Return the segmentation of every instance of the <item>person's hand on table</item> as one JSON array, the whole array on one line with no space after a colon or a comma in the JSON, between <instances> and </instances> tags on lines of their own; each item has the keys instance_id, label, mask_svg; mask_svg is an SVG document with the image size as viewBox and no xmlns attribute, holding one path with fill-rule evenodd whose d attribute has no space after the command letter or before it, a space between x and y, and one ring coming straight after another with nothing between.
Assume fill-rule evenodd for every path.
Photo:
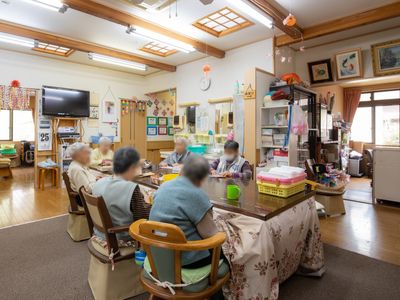
<instances>
[{"instance_id":1,"label":"person's hand on table","mask_svg":"<svg viewBox=\"0 0 400 300\"><path fill-rule=\"evenodd\" d=\"M163 163L163 162L158 165L161 167L166 167L169 165L167 163Z\"/></svg>"},{"instance_id":2,"label":"person's hand on table","mask_svg":"<svg viewBox=\"0 0 400 300\"><path fill-rule=\"evenodd\" d=\"M228 178L232 178L233 177L233 173L229 172L225 172L221 173L221 176Z\"/></svg>"},{"instance_id":3,"label":"person's hand on table","mask_svg":"<svg viewBox=\"0 0 400 300\"><path fill-rule=\"evenodd\" d=\"M182 164L175 163L174 162L173 167L180 167L180 168L184 165Z\"/></svg>"},{"instance_id":4,"label":"person's hand on table","mask_svg":"<svg viewBox=\"0 0 400 300\"><path fill-rule=\"evenodd\" d=\"M101 164L101 165L106 166L111 166L112 165L112 161L110 160L103 160Z\"/></svg>"},{"instance_id":5,"label":"person's hand on table","mask_svg":"<svg viewBox=\"0 0 400 300\"><path fill-rule=\"evenodd\" d=\"M211 175L217 175L217 171L213 169L210 170Z\"/></svg>"}]
</instances>

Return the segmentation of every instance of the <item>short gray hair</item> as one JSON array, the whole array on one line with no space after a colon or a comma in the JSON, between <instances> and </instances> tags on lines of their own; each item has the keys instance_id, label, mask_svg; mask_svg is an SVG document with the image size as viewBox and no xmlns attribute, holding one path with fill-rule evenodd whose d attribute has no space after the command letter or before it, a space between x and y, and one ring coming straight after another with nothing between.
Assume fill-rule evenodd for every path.
<instances>
[{"instance_id":1,"label":"short gray hair","mask_svg":"<svg viewBox=\"0 0 400 300\"><path fill-rule=\"evenodd\" d=\"M183 137L177 137L175 143L182 143L186 146L190 145L189 144L189 143L188 139L187 139Z\"/></svg>"},{"instance_id":2,"label":"short gray hair","mask_svg":"<svg viewBox=\"0 0 400 300\"><path fill-rule=\"evenodd\" d=\"M199 155L195 154L191 154L185 161L182 171L182 175L186 177L193 183L200 182L208 176L209 170L210 169L209 162L203 157Z\"/></svg>"},{"instance_id":3,"label":"short gray hair","mask_svg":"<svg viewBox=\"0 0 400 300\"><path fill-rule=\"evenodd\" d=\"M108 145L112 144L112 142L110 138L104 136L100 138L99 141L99 145L104 144L110 144Z\"/></svg>"},{"instance_id":4,"label":"short gray hair","mask_svg":"<svg viewBox=\"0 0 400 300\"><path fill-rule=\"evenodd\" d=\"M90 147L86 144L81 142L77 142L69 146L68 147L66 151L67 151L67 155L68 155L72 158L79 152L86 148L90 150Z\"/></svg>"}]
</instances>

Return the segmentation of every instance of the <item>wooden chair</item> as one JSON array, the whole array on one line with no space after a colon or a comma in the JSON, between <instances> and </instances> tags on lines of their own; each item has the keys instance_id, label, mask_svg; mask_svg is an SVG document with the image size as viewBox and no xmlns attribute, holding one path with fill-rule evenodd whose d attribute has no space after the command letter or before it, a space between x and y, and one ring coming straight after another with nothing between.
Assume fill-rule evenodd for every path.
<instances>
[{"instance_id":1,"label":"wooden chair","mask_svg":"<svg viewBox=\"0 0 400 300\"><path fill-rule=\"evenodd\" d=\"M83 202L87 209L94 228L105 236L106 247L102 246L93 238L88 241L88 247L91 258L90 262L88 278L89 285L96 300L121 299L126 299L143 293L144 291L139 282L141 268L135 264L135 247L120 247L117 237L118 233L128 232L130 225L114 227L109 213L105 203L102 197L96 197L87 193L82 187L80 191L84 199Z\"/></svg>"},{"instance_id":2,"label":"wooden chair","mask_svg":"<svg viewBox=\"0 0 400 300\"><path fill-rule=\"evenodd\" d=\"M39 189L44 190L45 183L45 179L47 172L50 172L52 180L52 185L56 187L60 186L59 185L59 168L58 166L48 167L42 167L38 166L38 175L39 173L38 180L38 185Z\"/></svg>"},{"instance_id":3,"label":"wooden chair","mask_svg":"<svg viewBox=\"0 0 400 300\"><path fill-rule=\"evenodd\" d=\"M141 243L146 252L149 265L151 269L151 277L146 270L146 262L140 279L143 286L151 295L150 299L156 299L156 297L164 299L206 299L221 290L222 286L227 282L230 276L229 268L225 262L219 265L220 260L221 246L226 239L226 234L221 232L207 239L195 241L187 241L185 236L181 229L175 225L151 221L139 220L132 224L129 231L132 237ZM209 276L192 285L182 286L182 278L183 276L181 262L181 251L193 251L208 250L212 249L212 256L211 271ZM174 285L173 290L174 294L167 288L162 286Z\"/></svg>"},{"instance_id":4,"label":"wooden chair","mask_svg":"<svg viewBox=\"0 0 400 300\"><path fill-rule=\"evenodd\" d=\"M252 170L252 175L251 179L254 180L255 176L255 165L254 164L250 164L251 172Z\"/></svg>"},{"instance_id":5,"label":"wooden chair","mask_svg":"<svg viewBox=\"0 0 400 300\"><path fill-rule=\"evenodd\" d=\"M67 226L67 231L73 241L80 241L89 239L92 233L90 230L85 212L83 207L79 205L81 201L78 193L72 190L70 180L68 174L64 171L62 175L66 187L70 203L69 209L68 210L69 214Z\"/></svg>"},{"instance_id":6,"label":"wooden chair","mask_svg":"<svg viewBox=\"0 0 400 300\"><path fill-rule=\"evenodd\" d=\"M3 160L1 161L0 162L0 177L14 178L13 177L13 176L10 163L12 162L9 159L1 157L1 154L0 157Z\"/></svg>"}]
</instances>

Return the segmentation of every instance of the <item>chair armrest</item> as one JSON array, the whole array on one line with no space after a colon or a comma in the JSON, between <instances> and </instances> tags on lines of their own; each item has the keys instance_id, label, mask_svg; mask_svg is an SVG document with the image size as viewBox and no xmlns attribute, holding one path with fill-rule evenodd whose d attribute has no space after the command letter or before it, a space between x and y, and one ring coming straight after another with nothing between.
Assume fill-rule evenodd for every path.
<instances>
[{"instance_id":1,"label":"chair armrest","mask_svg":"<svg viewBox=\"0 0 400 300\"><path fill-rule=\"evenodd\" d=\"M129 230L130 225L124 225L122 226L118 226L112 227L108 229L108 233L112 233L111 234L115 233L128 232Z\"/></svg>"}]
</instances>

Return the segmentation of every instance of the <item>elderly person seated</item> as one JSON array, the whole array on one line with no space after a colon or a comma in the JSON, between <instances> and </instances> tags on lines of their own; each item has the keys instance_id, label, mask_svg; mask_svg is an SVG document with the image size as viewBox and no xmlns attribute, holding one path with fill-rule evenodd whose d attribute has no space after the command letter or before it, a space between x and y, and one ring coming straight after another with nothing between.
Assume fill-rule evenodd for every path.
<instances>
[{"instance_id":1,"label":"elderly person seated","mask_svg":"<svg viewBox=\"0 0 400 300\"><path fill-rule=\"evenodd\" d=\"M177 225L181 228L185 235L187 240L191 241L204 239L215 235L218 231L212 216L212 205L206 193L200 188L208 176L209 168L208 160L198 155L192 154L185 162L180 176L161 185L154 195L154 202L150 214L149 220L163 222ZM182 253L182 266L186 268L198 268L207 265L211 263L211 256L209 251L193 251Z\"/></svg>"},{"instance_id":2,"label":"elderly person seated","mask_svg":"<svg viewBox=\"0 0 400 300\"><path fill-rule=\"evenodd\" d=\"M236 178L249 179L252 177L252 171L249 162L239 155L239 144L235 141L227 141L224 145L224 154L221 158L217 159L212 163L210 167L210 171L212 175L220 175L224 177L232 178Z\"/></svg>"},{"instance_id":3,"label":"elderly person seated","mask_svg":"<svg viewBox=\"0 0 400 300\"><path fill-rule=\"evenodd\" d=\"M150 211L150 205L146 203L138 185L132 181L139 174L141 169L139 153L133 147L125 147L117 150L114 156L113 163L113 167L114 175L107 177L101 179L94 184L92 194L96 196L102 196L110 214L114 226L119 226L128 225L135 221L143 218L147 219ZM119 240L126 241L131 239L128 233L120 233L117 235ZM100 238L105 239L105 236L94 228L95 235Z\"/></svg>"},{"instance_id":4,"label":"elderly person seated","mask_svg":"<svg viewBox=\"0 0 400 300\"><path fill-rule=\"evenodd\" d=\"M188 142L188 140L184 138L180 137L176 139L174 152L172 153L165 159L160 163L160 167L175 166L179 166L183 164L189 156L190 156L191 152L187 150Z\"/></svg>"},{"instance_id":5,"label":"elderly person seated","mask_svg":"<svg viewBox=\"0 0 400 300\"><path fill-rule=\"evenodd\" d=\"M92 151L91 158L91 164L92 166L96 166L101 165L106 166L112 165L112 162L114 154L112 150L111 149L112 142L109 138L105 137L101 137L99 140L99 144L98 148L97 148Z\"/></svg>"},{"instance_id":6,"label":"elderly person seated","mask_svg":"<svg viewBox=\"0 0 400 300\"><path fill-rule=\"evenodd\" d=\"M71 156L72 160L71 164L69 166L67 173L70 179L71 187L73 191L78 192L82 185L89 194L92 190L92 187L95 182L97 178L90 171L88 167L90 163L90 157L91 151L90 147L86 144L79 142L73 144L67 148L67 153Z\"/></svg>"}]
</instances>

